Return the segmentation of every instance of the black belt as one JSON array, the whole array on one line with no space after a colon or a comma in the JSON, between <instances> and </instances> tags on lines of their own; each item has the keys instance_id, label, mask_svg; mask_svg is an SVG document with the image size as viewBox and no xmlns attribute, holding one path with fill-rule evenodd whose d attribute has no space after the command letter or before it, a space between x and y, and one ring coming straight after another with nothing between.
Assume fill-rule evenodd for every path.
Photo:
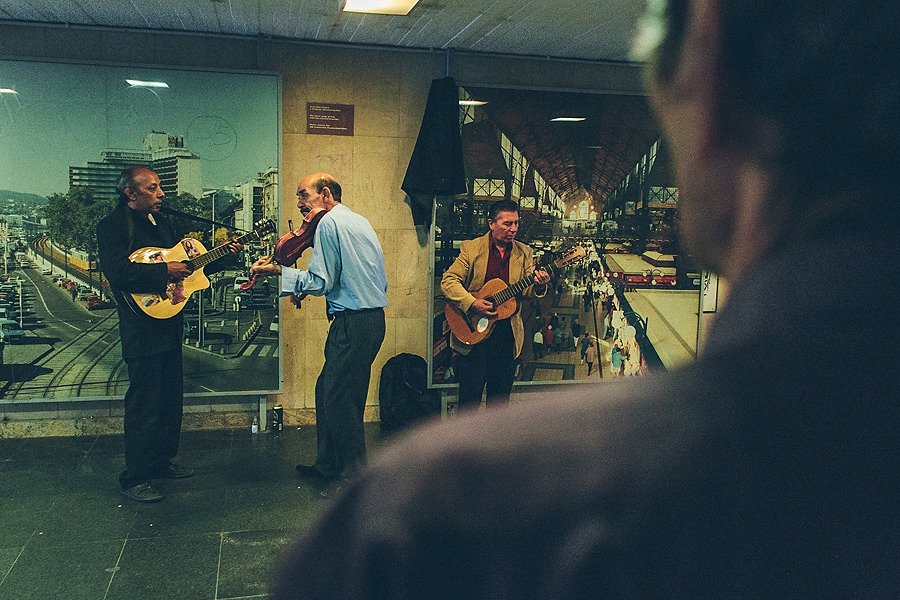
<instances>
[{"instance_id":1,"label":"black belt","mask_svg":"<svg viewBox=\"0 0 900 600\"><path fill-rule=\"evenodd\" d=\"M383 307L375 307L377 308L355 309L346 309L338 311L328 314L328 320L331 321L338 316L369 313L370 312L383 311Z\"/></svg>"}]
</instances>

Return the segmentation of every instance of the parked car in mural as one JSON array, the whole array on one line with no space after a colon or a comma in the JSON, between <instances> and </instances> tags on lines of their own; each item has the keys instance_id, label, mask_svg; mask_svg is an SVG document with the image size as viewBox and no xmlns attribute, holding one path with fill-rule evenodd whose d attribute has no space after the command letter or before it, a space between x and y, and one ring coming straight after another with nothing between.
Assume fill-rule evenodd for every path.
<instances>
[{"instance_id":1,"label":"parked car in mural","mask_svg":"<svg viewBox=\"0 0 900 600\"><path fill-rule=\"evenodd\" d=\"M88 310L93 310L112 307L113 303L108 300L102 298L98 295L94 294L85 298L85 305Z\"/></svg>"},{"instance_id":2,"label":"parked car in mural","mask_svg":"<svg viewBox=\"0 0 900 600\"><path fill-rule=\"evenodd\" d=\"M0 319L0 338L7 343L15 343L24 340L26 332L20 328L19 324L16 321L8 319Z\"/></svg>"}]
</instances>

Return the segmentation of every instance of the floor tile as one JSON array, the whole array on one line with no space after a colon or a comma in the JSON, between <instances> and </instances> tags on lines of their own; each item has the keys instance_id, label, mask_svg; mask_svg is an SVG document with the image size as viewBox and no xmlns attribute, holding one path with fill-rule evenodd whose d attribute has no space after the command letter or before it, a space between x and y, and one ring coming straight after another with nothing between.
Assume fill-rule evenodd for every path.
<instances>
[{"instance_id":1,"label":"floor tile","mask_svg":"<svg viewBox=\"0 0 900 600\"><path fill-rule=\"evenodd\" d=\"M94 436L94 440L89 449L89 454L116 454L124 457L124 441L122 435L101 435Z\"/></svg>"},{"instance_id":2,"label":"floor tile","mask_svg":"<svg viewBox=\"0 0 900 600\"><path fill-rule=\"evenodd\" d=\"M16 454L19 450L23 441L22 439L0 439L0 470L2 470L6 461Z\"/></svg>"},{"instance_id":3,"label":"floor tile","mask_svg":"<svg viewBox=\"0 0 900 600\"><path fill-rule=\"evenodd\" d=\"M75 466L69 486L73 492L97 492L102 491L113 496L119 497L121 489L118 479L119 474L125 469L124 455L90 453Z\"/></svg>"},{"instance_id":4,"label":"floor tile","mask_svg":"<svg viewBox=\"0 0 900 600\"><path fill-rule=\"evenodd\" d=\"M0 548L0 582L3 582L12 567L23 550L23 547L14 547L12 548Z\"/></svg>"},{"instance_id":5,"label":"floor tile","mask_svg":"<svg viewBox=\"0 0 900 600\"><path fill-rule=\"evenodd\" d=\"M53 505L54 497L48 497L14 496L12 497L0 497L0 548L25 546L36 532L45 516ZM0 487L4 483L0 481Z\"/></svg>"},{"instance_id":6,"label":"floor tile","mask_svg":"<svg viewBox=\"0 0 900 600\"><path fill-rule=\"evenodd\" d=\"M7 462L4 469L0 471L0 503L3 499L11 497L34 496L46 497L70 491L76 477L76 473L80 459L71 456L52 460L46 457L42 460L27 458L16 457Z\"/></svg>"},{"instance_id":7,"label":"floor tile","mask_svg":"<svg viewBox=\"0 0 900 600\"><path fill-rule=\"evenodd\" d=\"M80 457L84 455L95 442L95 436L74 436L70 437L24 438L19 450L19 456L33 456L39 459L44 460L49 457L56 459L63 456L73 456Z\"/></svg>"},{"instance_id":8,"label":"floor tile","mask_svg":"<svg viewBox=\"0 0 900 600\"><path fill-rule=\"evenodd\" d=\"M320 512L325 500L320 494L322 487L302 481L281 482L279 487L273 487L265 490L243 487L229 488L228 511L222 511L219 525L220 531L236 531L282 529L286 528L298 530L305 529Z\"/></svg>"},{"instance_id":9,"label":"floor tile","mask_svg":"<svg viewBox=\"0 0 900 600\"><path fill-rule=\"evenodd\" d=\"M216 597L220 600L261 596L267 594L273 571L280 563L282 554L294 538L294 533L287 531L248 531L242 532L227 533L223 535Z\"/></svg>"},{"instance_id":10,"label":"floor tile","mask_svg":"<svg viewBox=\"0 0 900 600\"><path fill-rule=\"evenodd\" d=\"M128 540L105 600L201 600L214 598L221 537L218 533L188 536L173 536Z\"/></svg>"},{"instance_id":11,"label":"floor tile","mask_svg":"<svg viewBox=\"0 0 900 600\"><path fill-rule=\"evenodd\" d=\"M122 549L123 540L109 542L49 545L27 545L0 587L0 600L41 600L54 599L77 600L95 600L103 598Z\"/></svg>"},{"instance_id":12,"label":"floor tile","mask_svg":"<svg viewBox=\"0 0 900 600\"><path fill-rule=\"evenodd\" d=\"M117 492L117 488L110 489L90 492L74 492L58 496L39 524L32 541L34 545L46 545L82 542L96 542L108 540L126 540L136 516L134 507L130 506L127 500Z\"/></svg>"},{"instance_id":13,"label":"floor tile","mask_svg":"<svg viewBox=\"0 0 900 600\"><path fill-rule=\"evenodd\" d=\"M307 530L328 503L329 486L300 478L294 468L297 463L312 464L316 451L315 426L305 426L254 435L244 430L184 432L177 462L195 469L195 477L181 480L158 480L153 483L167 496L161 503L139 504L122 497L117 478L124 465L122 435L0 440L0 600L79 600L83 598L113 600L218 600L262 598L283 551L301 532ZM366 424L366 441L373 456L383 444L377 424Z\"/></svg>"},{"instance_id":14,"label":"floor tile","mask_svg":"<svg viewBox=\"0 0 900 600\"><path fill-rule=\"evenodd\" d=\"M125 500L134 507L135 517L129 535L129 539L142 538L153 538L211 533L218 534L221 520L221 511L227 510L227 500L215 490L205 490L185 492L176 489L183 482L168 480L161 483L153 483L166 497L162 502L143 504Z\"/></svg>"}]
</instances>

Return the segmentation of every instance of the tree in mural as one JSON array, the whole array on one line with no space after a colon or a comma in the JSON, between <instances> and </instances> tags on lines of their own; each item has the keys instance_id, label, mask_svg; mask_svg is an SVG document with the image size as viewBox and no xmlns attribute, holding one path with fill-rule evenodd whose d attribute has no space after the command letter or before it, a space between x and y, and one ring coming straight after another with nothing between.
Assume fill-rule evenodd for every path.
<instances>
[{"instance_id":1,"label":"tree in mural","mask_svg":"<svg viewBox=\"0 0 900 600\"><path fill-rule=\"evenodd\" d=\"M67 194L54 194L48 197L48 204L44 209L51 241L63 249L66 275L70 268L68 257L72 250L83 251L88 257L88 267L84 274L93 286L93 273L92 264L97 252L97 246L94 232L97 222L115 206L115 199L97 199L90 187L72 186ZM72 266L72 270L79 271Z\"/></svg>"},{"instance_id":2,"label":"tree in mural","mask_svg":"<svg viewBox=\"0 0 900 600\"><path fill-rule=\"evenodd\" d=\"M66 194L54 194L48 197L48 203L44 211L51 240L63 250L66 275L69 270L78 271L69 265L68 257L71 251L76 250L83 252L88 256L88 268L84 273L90 285L94 284L94 272L93 265L97 255L97 243L95 231L98 222L116 206L117 198L97 198L92 188L84 186L71 186ZM209 210L204 208L199 200L190 194L183 193L166 197L166 206L172 209L192 216L207 217ZM184 237L190 237L206 243L210 235L196 222L182 216L173 216L176 231L183 232Z\"/></svg>"}]
</instances>

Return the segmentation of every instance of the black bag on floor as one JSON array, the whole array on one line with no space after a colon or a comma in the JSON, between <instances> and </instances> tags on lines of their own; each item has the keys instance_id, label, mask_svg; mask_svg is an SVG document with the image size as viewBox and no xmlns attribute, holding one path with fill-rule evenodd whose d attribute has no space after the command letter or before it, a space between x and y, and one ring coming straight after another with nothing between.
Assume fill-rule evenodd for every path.
<instances>
[{"instance_id":1,"label":"black bag on floor","mask_svg":"<svg viewBox=\"0 0 900 600\"><path fill-rule=\"evenodd\" d=\"M379 386L379 396L381 431L385 433L392 433L410 426L416 422L440 414L441 406L440 391L427 389L427 362L421 357L407 352L390 358L382 368Z\"/></svg>"}]
</instances>

